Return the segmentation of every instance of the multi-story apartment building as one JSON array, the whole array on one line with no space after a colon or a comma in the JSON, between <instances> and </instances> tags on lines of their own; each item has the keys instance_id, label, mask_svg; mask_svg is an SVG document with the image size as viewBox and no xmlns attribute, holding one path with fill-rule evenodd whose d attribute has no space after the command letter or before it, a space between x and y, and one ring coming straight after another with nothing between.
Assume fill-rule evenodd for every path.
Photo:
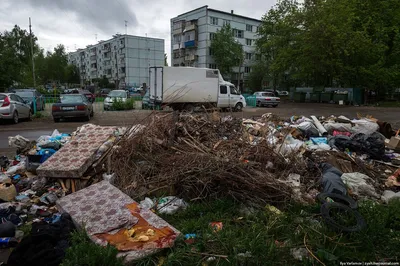
<instances>
[{"instance_id":1,"label":"multi-story apartment building","mask_svg":"<svg viewBox=\"0 0 400 266\"><path fill-rule=\"evenodd\" d=\"M87 46L85 49L79 49L75 52L68 53L68 63L76 65L79 69L82 84L93 83L94 80L104 76L109 79L109 82L119 84L119 87L139 86L144 83L148 84L149 80L149 66L164 66L164 40L162 39L117 34L111 39L104 41L100 41L96 44Z\"/></svg>"},{"instance_id":2,"label":"multi-story apartment building","mask_svg":"<svg viewBox=\"0 0 400 266\"><path fill-rule=\"evenodd\" d=\"M230 13L208 8L208 6L204 6L185 13L171 19L171 58L172 66L187 66L207 68L217 68L212 56L212 50L210 50L210 45L214 35L224 24L230 23L235 38L243 47L245 54L245 58L240 68L239 65L233 69L234 77L225 77L236 84L240 80L240 86L243 87L243 82L251 71L251 67L255 56L255 41L257 38L257 31L261 21L256 19L234 14L233 9Z\"/></svg>"}]
</instances>

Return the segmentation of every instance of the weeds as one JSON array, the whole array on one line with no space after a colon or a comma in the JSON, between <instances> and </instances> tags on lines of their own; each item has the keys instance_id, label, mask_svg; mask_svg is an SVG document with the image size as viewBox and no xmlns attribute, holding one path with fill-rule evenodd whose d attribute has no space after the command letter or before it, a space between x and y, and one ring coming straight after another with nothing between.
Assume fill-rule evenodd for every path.
<instances>
[{"instance_id":1,"label":"weeds","mask_svg":"<svg viewBox=\"0 0 400 266\"><path fill-rule=\"evenodd\" d=\"M44 117L44 115L40 112L37 111L33 116L34 119L38 119Z\"/></svg>"},{"instance_id":2,"label":"weeds","mask_svg":"<svg viewBox=\"0 0 400 266\"><path fill-rule=\"evenodd\" d=\"M305 207L298 205L293 205L281 215L274 214L266 210L256 211L246 215L240 210L244 208L230 200L218 200L210 203L192 204L186 211L170 216L162 217L181 231L183 235L190 233L196 234L195 242L190 245L184 242L184 236L180 237L173 248L162 253L139 261L134 265L156 265L162 260L165 265L199 265L211 257L215 258L209 265L311 265L317 263L314 256L327 265L338 265L340 261L396 261L400 260L397 244L400 240L400 232L398 228L400 219L400 201L393 202L387 206L365 201L359 208L368 225L364 231L350 234L337 233L332 231L323 222L319 214L319 205ZM291 249L306 248L310 249L302 261L295 260L291 254ZM214 221L223 221L223 229L215 234L208 224ZM220 256L207 255L214 254Z\"/></svg>"},{"instance_id":3,"label":"weeds","mask_svg":"<svg viewBox=\"0 0 400 266\"><path fill-rule=\"evenodd\" d=\"M134 109L134 104L135 100L132 98L128 98L125 102L120 99L115 99L112 105L112 109L115 110L119 111L122 110L130 110Z\"/></svg>"},{"instance_id":4,"label":"weeds","mask_svg":"<svg viewBox=\"0 0 400 266\"><path fill-rule=\"evenodd\" d=\"M103 247L96 244L89 239L85 232L81 231L75 231L71 236L71 246L67 250L62 266L123 266L123 258L117 258L118 251L115 247L109 246Z\"/></svg>"}]
</instances>

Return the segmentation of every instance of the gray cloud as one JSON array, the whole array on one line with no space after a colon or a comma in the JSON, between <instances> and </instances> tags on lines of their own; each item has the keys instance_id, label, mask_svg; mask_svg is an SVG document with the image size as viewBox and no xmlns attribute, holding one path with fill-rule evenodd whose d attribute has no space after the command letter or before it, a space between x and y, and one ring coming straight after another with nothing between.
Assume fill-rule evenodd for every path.
<instances>
[{"instance_id":1,"label":"gray cloud","mask_svg":"<svg viewBox=\"0 0 400 266\"><path fill-rule=\"evenodd\" d=\"M34 35L38 36L40 47L50 50L58 44L62 43L71 51L76 48L82 48L87 45L95 43L95 33L99 41L107 39L117 32L125 33L124 20L128 20L128 34L143 36L147 33L149 37L165 38L165 50L170 60L170 18L207 4L197 0L153 0L149 1L137 0L0 0L0 31L9 30L16 24L28 31L28 17L32 17ZM252 0L248 1L236 0L214 0L208 4L210 8L229 12L233 10L237 14L260 19L278 0Z\"/></svg>"},{"instance_id":2,"label":"gray cloud","mask_svg":"<svg viewBox=\"0 0 400 266\"><path fill-rule=\"evenodd\" d=\"M86 27L94 28L105 34L111 34L124 29L124 20L128 20L130 25L134 27L138 26L138 21L134 12L132 12L126 0L116 0L112 1L108 0L26 0L24 2L34 9L40 9L60 14L64 18L66 23L75 15L78 21L78 22Z\"/></svg>"}]
</instances>

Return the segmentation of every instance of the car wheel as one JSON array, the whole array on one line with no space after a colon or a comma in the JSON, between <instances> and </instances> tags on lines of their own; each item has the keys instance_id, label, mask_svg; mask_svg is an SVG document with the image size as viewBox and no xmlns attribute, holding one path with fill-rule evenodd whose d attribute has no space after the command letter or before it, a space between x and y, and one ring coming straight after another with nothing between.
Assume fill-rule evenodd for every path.
<instances>
[{"instance_id":1,"label":"car wheel","mask_svg":"<svg viewBox=\"0 0 400 266\"><path fill-rule=\"evenodd\" d=\"M60 118L53 118L54 122L56 123L60 122Z\"/></svg>"},{"instance_id":2,"label":"car wheel","mask_svg":"<svg viewBox=\"0 0 400 266\"><path fill-rule=\"evenodd\" d=\"M259 101L256 103L256 107L261 107L261 102Z\"/></svg>"},{"instance_id":3,"label":"car wheel","mask_svg":"<svg viewBox=\"0 0 400 266\"><path fill-rule=\"evenodd\" d=\"M235 107L235 111L237 112L241 112L243 109L243 104L241 103L237 103Z\"/></svg>"},{"instance_id":4,"label":"car wheel","mask_svg":"<svg viewBox=\"0 0 400 266\"><path fill-rule=\"evenodd\" d=\"M13 115L13 122L14 124L18 124L19 120L18 113L16 110Z\"/></svg>"},{"instance_id":5,"label":"car wheel","mask_svg":"<svg viewBox=\"0 0 400 266\"><path fill-rule=\"evenodd\" d=\"M275 108L279 105L274 105L271 107Z\"/></svg>"},{"instance_id":6,"label":"car wheel","mask_svg":"<svg viewBox=\"0 0 400 266\"><path fill-rule=\"evenodd\" d=\"M29 121L33 120L32 119L32 111L29 111L28 120Z\"/></svg>"},{"instance_id":7,"label":"car wheel","mask_svg":"<svg viewBox=\"0 0 400 266\"><path fill-rule=\"evenodd\" d=\"M93 117L94 115L94 111L92 110L90 114L90 117Z\"/></svg>"}]
</instances>

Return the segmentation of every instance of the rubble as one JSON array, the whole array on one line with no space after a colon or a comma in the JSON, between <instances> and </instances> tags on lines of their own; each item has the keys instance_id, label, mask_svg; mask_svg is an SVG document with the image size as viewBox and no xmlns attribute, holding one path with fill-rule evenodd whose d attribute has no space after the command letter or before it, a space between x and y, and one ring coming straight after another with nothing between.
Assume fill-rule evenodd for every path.
<instances>
[{"instance_id":1,"label":"rubble","mask_svg":"<svg viewBox=\"0 0 400 266\"><path fill-rule=\"evenodd\" d=\"M81 127L71 134L62 134L56 130L49 136L41 136L37 141L30 141L21 136L9 137L10 145L19 149L16 158L0 157L0 199L7 203L0 204L0 215L4 226L14 224L13 230L26 223L50 225L60 222L69 223L61 216L68 214L77 227L84 228L94 242L103 245L110 244L115 246L127 261L147 256L165 247L172 247L180 232L160 218L156 213L173 215L195 201L229 198L241 203L244 209L266 208L277 215L284 213L286 205L293 201L303 204L314 204L317 199L322 206L321 211L327 224L336 230L358 231L364 227L364 221L358 212L356 200L364 197L385 203L399 196L400 190L399 169L400 155L394 147L390 147L388 138L394 136L390 124L380 122L370 117L353 119L341 116L337 117L294 116L286 120L270 114L251 119L242 119L213 112L204 114L170 113L155 116L145 125L134 125L130 128L102 127L88 124ZM345 228L338 226L328 212L333 208L342 209L353 213L359 223L353 228ZM291 254L300 260L306 256L303 250L293 249ZM222 229L222 221L211 226ZM192 234L188 239L193 242L196 235ZM7 237L14 237L8 230Z\"/></svg>"}]
</instances>

